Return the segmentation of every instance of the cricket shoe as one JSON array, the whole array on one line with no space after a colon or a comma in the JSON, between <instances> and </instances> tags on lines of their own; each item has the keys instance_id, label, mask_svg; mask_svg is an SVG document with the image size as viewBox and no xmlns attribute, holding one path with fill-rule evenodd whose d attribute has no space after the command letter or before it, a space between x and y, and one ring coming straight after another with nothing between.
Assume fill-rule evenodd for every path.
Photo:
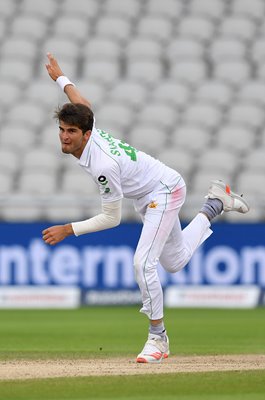
<instances>
[{"instance_id":1,"label":"cricket shoe","mask_svg":"<svg viewBox=\"0 0 265 400\"><path fill-rule=\"evenodd\" d=\"M208 193L206 198L213 199L218 199L222 202L223 206L223 211L227 212L230 211L236 211L242 213L247 213L249 210L249 206L246 200L241 196L231 191L230 186L226 184L220 180L213 180L210 185Z\"/></svg>"},{"instance_id":2,"label":"cricket shoe","mask_svg":"<svg viewBox=\"0 0 265 400\"><path fill-rule=\"evenodd\" d=\"M160 335L150 334L149 332L148 338L142 351L137 357L136 362L139 363L160 363L164 358L168 358L169 354L170 354L169 347L169 340L167 336L166 337L166 341L159 336Z\"/></svg>"}]
</instances>

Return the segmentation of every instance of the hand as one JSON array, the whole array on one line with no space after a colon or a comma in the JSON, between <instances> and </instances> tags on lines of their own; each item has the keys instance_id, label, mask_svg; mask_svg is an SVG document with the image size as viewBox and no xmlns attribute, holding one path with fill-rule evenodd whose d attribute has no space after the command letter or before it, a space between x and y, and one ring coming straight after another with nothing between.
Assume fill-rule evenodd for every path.
<instances>
[{"instance_id":1,"label":"hand","mask_svg":"<svg viewBox=\"0 0 265 400\"><path fill-rule=\"evenodd\" d=\"M51 78L55 81L57 80L59 76L63 76L64 74L61 69L57 61L53 56L51 53L47 53L47 55L49 62L50 63L46 64L46 68Z\"/></svg>"},{"instance_id":2,"label":"hand","mask_svg":"<svg viewBox=\"0 0 265 400\"><path fill-rule=\"evenodd\" d=\"M66 237L71 235L74 234L71 224L67 224L65 225L56 225L43 230L42 235L43 235L43 239L46 244L54 245L65 239Z\"/></svg>"}]
</instances>

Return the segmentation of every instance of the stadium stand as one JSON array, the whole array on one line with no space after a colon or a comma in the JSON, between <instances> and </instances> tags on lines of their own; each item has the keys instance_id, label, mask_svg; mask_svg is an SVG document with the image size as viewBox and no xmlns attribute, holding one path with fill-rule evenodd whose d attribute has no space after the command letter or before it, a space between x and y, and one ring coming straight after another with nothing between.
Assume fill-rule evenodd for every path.
<instances>
[{"instance_id":1,"label":"stadium stand","mask_svg":"<svg viewBox=\"0 0 265 400\"><path fill-rule=\"evenodd\" d=\"M100 209L100 201L95 187L71 158L61 154L56 123L53 119L53 109L68 100L49 79L45 67L46 51L55 52L66 75L76 82L82 91L91 101L96 114L97 126L129 142L132 146L149 152L182 173L188 185L187 201L182 210L182 217L188 220L198 211L211 178L228 179L251 200L252 211L246 216L231 214L221 216L225 221L265 221L264 197L265 167L265 123L264 116L265 92L265 0L103 0L0 0L0 206L0 219L4 221L55 220L84 219ZM130 201L124 201L124 220L136 219Z\"/></svg>"}]
</instances>

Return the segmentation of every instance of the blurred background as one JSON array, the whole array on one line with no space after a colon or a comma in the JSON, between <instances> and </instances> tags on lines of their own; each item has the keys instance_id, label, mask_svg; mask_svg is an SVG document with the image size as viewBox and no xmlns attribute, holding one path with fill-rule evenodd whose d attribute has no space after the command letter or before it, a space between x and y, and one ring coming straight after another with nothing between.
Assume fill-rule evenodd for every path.
<instances>
[{"instance_id":1,"label":"blurred background","mask_svg":"<svg viewBox=\"0 0 265 400\"><path fill-rule=\"evenodd\" d=\"M221 219L231 222L259 222L265 219L264 195L265 191L265 4L263 0L105 0L0 0L0 220L5 221L48 221L85 219L99 211L100 202L96 187L76 164L74 158L61 155L56 122L53 118L53 109L67 100L48 76L45 67L47 51L53 52L62 66L64 72L92 102L98 128L103 129L158 158L182 173L188 186L187 201L182 211L182 218L188 221L198 212L211 178L226 180L251 202L251 211L246 215L232 213L223 215ZM129 201L124 201L123 221L135 221L137 217Z\"/></svg>"},{"instance_id":2,"label":"blurred background","mask_svg":"<svg viewBox=\"0 0 265 400\"><path fill-rule=\"evenodd\" d=\"M265 208L265 1L259 0L0 0L0 210L1 232L0 261L0 285L70 285L87 289L90 305L104 300L101 290L111 290L105 302L131 302L127 291L121 292L119 301L115 289L136 289L132 266L133 254L140 232L139 222L130 201L123 200L123 225L112 232L103 232L79 238L69 238L66 243L51 249L41 241L41 230L51 223L86 219L100 211L100 200L96 186L76 163L74 157L61 154L57 125L53 117L54 109L68 100L48 75L45 67L47 51L54 53L64 72L92 103L98 127L165 162L182 173L188 187L187 200L180 215L184 223L190 221L199 210L211 179L221 179L230 183L235 190L245 195L251 206L249 214L229 213L223 214L216 225L214 235L193 259L189 267L170 278L161 271L162 284L193 285L255 285L254 304L265 302L263 293L255 289L265 287L264 267L265 263L264 233ZM190 298L196 307L199 298L208 304L210 294L193 292ZM241 299L250 292L229 293L238 306L242 306ZM178 290L168 297L168 306L180 294ZM226 305L226 292L221 292L219 304ZM214 305L218 291L215 286L211 293Z\"/></svg>"}]
</instances>

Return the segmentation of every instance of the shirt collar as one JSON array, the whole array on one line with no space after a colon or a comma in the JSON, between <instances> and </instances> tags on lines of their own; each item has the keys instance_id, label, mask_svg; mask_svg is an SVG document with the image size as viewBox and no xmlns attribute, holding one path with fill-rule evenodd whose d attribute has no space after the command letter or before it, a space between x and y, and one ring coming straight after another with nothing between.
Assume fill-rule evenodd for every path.
<instances>
[{"instance_id":1,"label":"shirt collar","mask_svg":"<svg viewBox=\"0 0 265 400\"><path fill-rule=\"evenodd\" d=\"M77 160L77 163L82 166L87 166L88 164L88 162L90 151L91 146L93 137L97 132L96 128L95 127L95 120L93 126L92 130L91 135L83 151L79 160Z\"/></svg>"}]
</instances>

